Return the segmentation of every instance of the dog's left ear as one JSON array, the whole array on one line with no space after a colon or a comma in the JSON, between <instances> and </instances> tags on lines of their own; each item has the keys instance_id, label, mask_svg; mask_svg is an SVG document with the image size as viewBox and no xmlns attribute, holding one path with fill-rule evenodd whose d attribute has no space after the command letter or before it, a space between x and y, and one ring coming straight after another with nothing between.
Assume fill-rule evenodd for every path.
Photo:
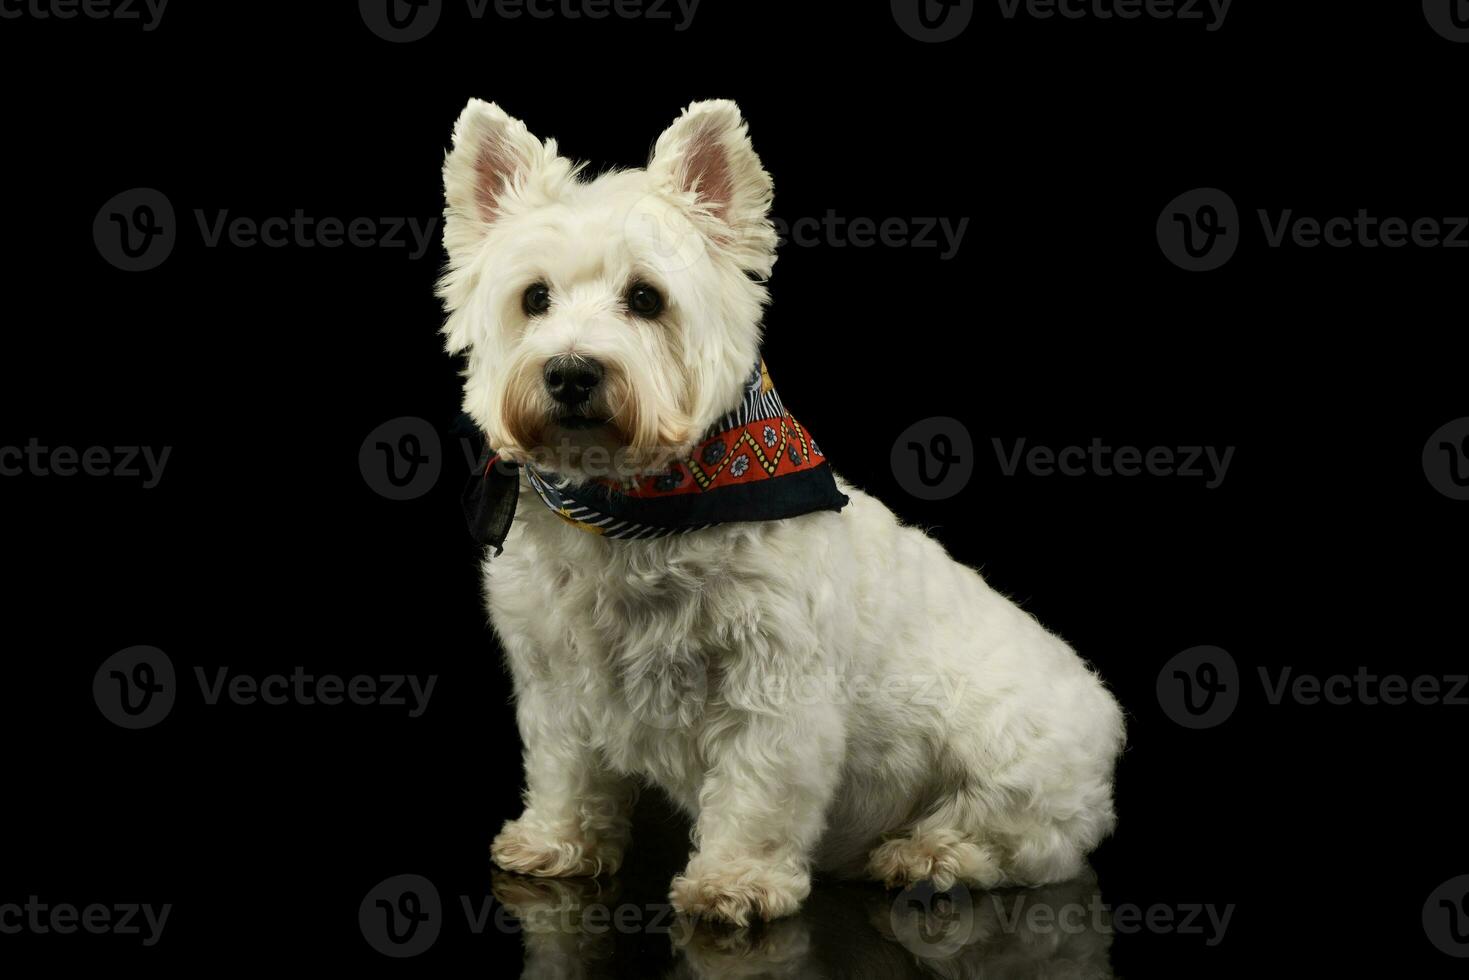
<instances>
[{"instance_id":1,"label":"dog's left ear","mask_svg":"<svg viewBox=\"0 0 1469 980\"><path fill-rule=\"evenodd\" d=\"M693 103L659 138L647 170L663 194L683 205L715 246L730 254L744 269L767 277L774 262L777 237L768 215L773 201L773 182L754 150L738 106L730 100L713 100Z\"/></svg>"}]
</instances>

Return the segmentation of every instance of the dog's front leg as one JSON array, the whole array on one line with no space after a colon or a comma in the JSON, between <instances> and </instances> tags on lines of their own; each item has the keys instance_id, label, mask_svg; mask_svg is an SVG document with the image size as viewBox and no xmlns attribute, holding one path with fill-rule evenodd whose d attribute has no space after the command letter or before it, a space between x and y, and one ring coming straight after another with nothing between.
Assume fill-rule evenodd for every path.
<instances>
[{"instance_id":1,"label":"dog's front leg","mask_svg":"<svg viewBox=\"0 0 1469 980\"><path fill-rule=\"evenodd\" d=\"M723 729L719 738L706 742L709 770L700 793L695 832L696 851L683 872L674 879L670 897L675 911L743 926L755 920L770 920L795 912L809 893L811 857L824 828L826 810L840 779L844 720L832 704L816 706L778 706L769 713L723 709L729 713L712 721L711 729Z\"/></svg>"},{"instance_id":2,"label":"dog's front leg","mask_svg":"<svg viewBox=\"0 0 1469 980\"><path fill-rule=\"evenodd\" d=\"M546 877L592 876L617 872L630 834L630 813L637 789L629 779L608 769L589 744L578 724L579 712L556 698L548 681L517 678L517 721L524 746L525 792L523 813L519 818L506 823L491 845L491 857L503 870Z\"/></svg>"}]
</instances>

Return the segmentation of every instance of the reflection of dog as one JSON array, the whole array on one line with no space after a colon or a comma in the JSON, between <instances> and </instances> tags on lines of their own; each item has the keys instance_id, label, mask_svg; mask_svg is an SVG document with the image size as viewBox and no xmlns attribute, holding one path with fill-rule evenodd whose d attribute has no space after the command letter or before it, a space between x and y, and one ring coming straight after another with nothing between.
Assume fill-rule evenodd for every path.
<instances>
[{"instance_id":1,"label":"reflection of dog","mask_svg":"<svg viewBox=\"0 0 1469 980\"><path fill-rule=\"evenodd\" d=\"M924 975L972 978L1051 978L1073 980L1105 980L1113 975L1110 964L1111 920L1103 905L1094 874L1089 871L1070 881L1029 890L975 893L959 887L937 894L924 886L907 889L894 900L870 902L870 920L883 938L900 944L925 971Z\"/></svg>"},{"instance_id":2,"label":"reflection of dog","mask_svg":"<svg viewBox=\"0 0 1469 980\"><path fill-rule=\"evenodd\" d=\"M494 872L491 891L496 902L517 921L524 946L523 980L561 980L593 974L593 967L614 959L616 938L610 914L620 907L620 890L615 879L532 879ZM504 929L508 924L497 919L496 925Z\"/></svg>"},{"instance_id":3,"label":"reflection of dog","mask_svg":"<svg viewBox=\"0 0 1469 980\"><path fill-rule=\"evenodd\" d=\"M691 448L727 482L813 487L830 473L805 431L783 413L714 451L708 437L742 408L779 406L766 376L754 372L776 239L768 214L773 189L732 102L695 103L659 138L649 167L582 180L575 166L494 105L473 100L460 117L445 168L449 268L441 284L449 349L468 356L463 405L503 460L521 464L520 505L502 555L485 563L490 611L513 673L527 779L524 814L504 826L491 851L504 869L542 876L589 875L616 869L628 839L628 807L639 778L661 785L694 818L696 851L671 889L677 909L737 923L792 914L808 893L812 867L894 883L1036 884L1070 878L1114 822L1111 779L1122 740L1122 713L1093 672L1060 640L872 498L843 484L804 509L753 516L740 510L667 535L591 519L566 501L612 469L601 489L649 484L672 494L692 469ZM895 344L918 339L911 310L890 327ZM869 412L876 397L853 379L854 411ZM866 145L888 151L892 135L873 131Z\"/></svg>"},{"instance_id":4,"label":"reflection of dog","mask_svg":"<svg viewBox=\"0 0 1469 980\"><path fill-rule=\"evenodd\" d=\"M841 977L851 980L900 980L904 978L1104 980L1113 976L1110 964L1111 930L1094 877L1088 873L1063 884L1022 891L972 893L959 885L943 896L922 888L886 895L866 885L818 888L797 915L757 928L737 929L665 917L662 909L622 898L614 879L600 885L588 879L553 880L518 877L495 872L494 896L520 924L525 948L524 977L528 980L612 974L619 956L637 956L647 976L660 972L647 961L647 936L667 932L676 961L668 980Z\"/></svg>"}]
</instances>

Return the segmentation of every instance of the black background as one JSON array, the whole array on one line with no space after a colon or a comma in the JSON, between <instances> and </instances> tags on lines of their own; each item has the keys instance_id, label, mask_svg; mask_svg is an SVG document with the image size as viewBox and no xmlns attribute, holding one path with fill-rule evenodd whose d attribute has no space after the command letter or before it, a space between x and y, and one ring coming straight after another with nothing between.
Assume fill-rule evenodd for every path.
<instances>
[{"instance_id":1,"label":"black background","mask_svg":"<svg viewBox=\"0 0 1469 980\"><path fill-rule=\"evenodd\" d=\"M773 280L766 355L785 398L846 477L933 533L1097 664L1130 714L1129 747L1118 777L1120 829L1093 859L1108 904L1236 904L1224 941L1174 934L1117 935L1110 956L1119 976L1226 976L1254 966L1276 970L1401 969L1426 978L1463 970L1428 942L1420 917L1430 891L1469 868L1462 831L1463 707L1267 704L1255 671L1462 673L1465 507L1433 490L1419 458L1429 434L1465 412L1462 250L1267 248L1254 211L1444 218L1467 213L1460 143L1468 49L1430 31L1418 4L1235 4L1221 30L1175 21L1007 20L985 2L958 40L923 45L899 30L887 6L704 1L688 31L652 21L473 21L452 1L428 39L393 45L368 31L354 6L179 3L152 32L117 21L0 20L6 123L5 315L0 445L173 447L163 481L26 475L0 478L8 606L3 731L6 827L0 901L173 903L160 943L119 936L0 935L0 958L224 971L292 965L377 972L464 967L518 973L520 937L466 931L454 896L487 894L489 837L518 810L519 750L498 652L483 620L475 549L456 506L464 464L449 441L433 491L403 503L373 493L358 466L358 447L377 425L411 415L445 430L458 408L457 365L443 353L434 285L442 249L205 247L193 215L433 218L442 207L439 169L454 118L469 96L493 99L574 158L633 167L687 102L713 96L738 100L775 186L777 215L971 219L957 258L931 248L784 247ZM438 675L430 708L204 705L192 671L291 672ZM1237 447L1227 479L1002 476L990 440L1036 444ZM357 903L380 880L403 872L427 875L453 907L442 937L422 958L397 964L371 950L357 927ZM89 693L100 662L135 643L164 649L180 672L180 701L156 728L128 732L106 721ZM1173 654L1203 643L1229 649L1244 674L1241 706L1223 726L1192 732L1167 720L1154 689ZM1153 226L1176 194L1212 185L1240 206L1243 243L1222 270L1187 274L1163 258ZM976 475L960 496L928 503L903 492L888 458L899 432L933 415L958 418L975 440ZM178 213L178 245L157 270L126 274L98 254L92 221L109 197L136 186L161 189ZM649 797L621 888L654 903L685 855L685 828ZM629 935L605 971L659 976L672 960L666 936ZM821 937L813 974L845 975L832 956L862 938L856 922Z\"/></svg>"}]
</instances>

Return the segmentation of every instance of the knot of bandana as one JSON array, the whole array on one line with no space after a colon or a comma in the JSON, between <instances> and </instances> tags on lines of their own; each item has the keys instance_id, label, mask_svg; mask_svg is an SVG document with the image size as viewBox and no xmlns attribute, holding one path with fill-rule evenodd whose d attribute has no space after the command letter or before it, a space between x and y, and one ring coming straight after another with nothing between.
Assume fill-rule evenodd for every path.
<instances>
[{"instance_id":1,"label":"knot of bandana","mask_svg":"<svg viewBox=\"0 0 1469 980\"><path fill-rule=\"evenodd\" d=\"M840 511L849 500L840 491L824 455L807 430L784 408L762 360L747 380L740 404L715 423L687 457L660 473L621 480L600 479L579 483L529 466L519 467L499 460L492 447L484 447L478 471L462 497L466 518L475 540L500 550L514 517L522 468L529 484L543 504L574 527L611 539L654 539L728 523L778 520L822 510Z\"/></svg>"}]
</instances>

